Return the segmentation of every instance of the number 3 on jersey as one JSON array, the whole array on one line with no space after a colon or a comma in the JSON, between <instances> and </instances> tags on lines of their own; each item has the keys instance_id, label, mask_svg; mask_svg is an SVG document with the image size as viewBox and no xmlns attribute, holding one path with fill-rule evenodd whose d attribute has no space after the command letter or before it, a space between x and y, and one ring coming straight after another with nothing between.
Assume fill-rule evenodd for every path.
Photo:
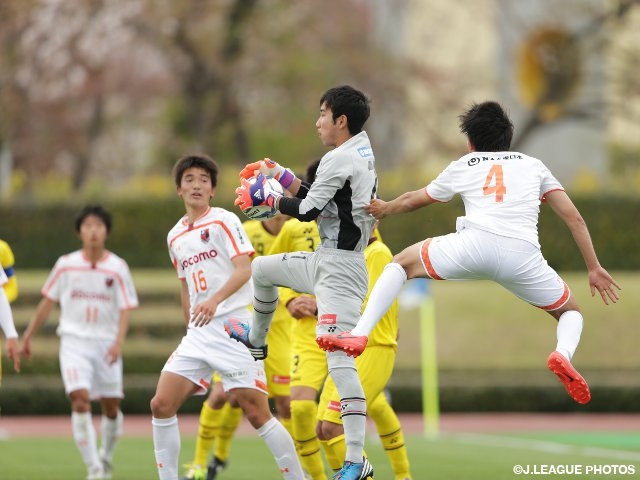
<instances>
[{"instance_id":1,"label":"number 3 on jersey","mask_svg":"<svg viewBox=\"0 0 640 480\"><path fill-rule=\"evenodd\" d=\"M495 201L499 203L503 201L503 198L506 193L506 186L504 185L503 170L502 165L493 165L487 175L483 189L483 195L490 195L495 194Z\"/></svg>"}]
</instances>

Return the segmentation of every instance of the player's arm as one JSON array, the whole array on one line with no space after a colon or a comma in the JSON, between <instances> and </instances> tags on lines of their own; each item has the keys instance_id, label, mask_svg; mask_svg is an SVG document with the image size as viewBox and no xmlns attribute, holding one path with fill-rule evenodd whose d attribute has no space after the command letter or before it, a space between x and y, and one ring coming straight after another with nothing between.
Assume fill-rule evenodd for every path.
<instances>
[{"instance_id":1,"label":"player's arm","mask_svg":"<svg viewBox=\"0 0 640 480\"><path fill-rule=\"evenodd\" d=\"M606 305L610 300L615 303L620 297L614 287L620 290L620 287L606 270L600 265L586 224L583 218L565 191L561 190L555 190L545 194L546 201L558 216L562 219L569 229L582 255L588 270L589 280L592 297L597 289Z\"/></svg>"},{"instance_id":2,"label":"player's arm","mask_svg":"<svg viewBox=\"0 0 640 480\"><path fill-rule=\"evenodd\" d=\"M129 327L130 308L120 310L118 329L116 338L114 342L107 352L107 359L110 364L115 363L122 354L122 349Z\"/></svg>"},{"instance_id":3,"label":"player's arm","mask_svg":"<svg viewBox=\"0 0 640 480\"><path fill-rule=\"evenodd\" d=\"M22 337L22 344L21 353L30 358L32 353L31 348L31 339L35 334L47 320L56 302L48 297L43 297L40 301L33 316Z\"/></svg>"},{"instance_id":4,"label":"player's arm","mask_svg":"<svg viewBox=\"0 0 640 480\"><path fill-rule=\"evenodd\" d=\"M413 211L417 209L431 204L435 202L427 193L425 187L418 190L407 192L388 202L383 201L379 199L373 199L367 208L368 213L369 213L379 220L386 216Z\"/></svg>"},{"instance_id":5,"label":"player's arm","mask_svg":"<svg viewBox=\"0 0 640 480\"><path fill-rule=\"evenodd\" d=\"M20 372L20 355L18 343L18 334L16 330L10 305L3 288L0 285L0 327L4 334L6 342L6 353L8 358L13 360L14 368L16 372Z\"/></svg>"},{"instance_id":6,"label":"player's arm","mask_svg":"<svg viewBox=\"0 0 640 480\"><path fill-rule=\"evenodd\" d=\"M205 325L209 323L215 314L217 308L220 303L238 291L251 277L251 260L250 255L243 253L232 258L231 261L234 266L234 270L225 283L208 299L200 303L194 308L192 320L192 324L197 327Z\"/></svg>"}]
</instances>

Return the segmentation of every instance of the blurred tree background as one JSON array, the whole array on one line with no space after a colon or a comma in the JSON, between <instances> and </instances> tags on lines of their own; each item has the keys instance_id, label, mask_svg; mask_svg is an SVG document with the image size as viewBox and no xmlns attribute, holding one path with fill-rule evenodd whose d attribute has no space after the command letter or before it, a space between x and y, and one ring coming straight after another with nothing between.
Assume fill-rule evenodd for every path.
<instances>
[{"instance_id":1,"label":"blurred tree background","mask_svg":"<svg viewBox=\"0 0 640 480\"><path fill-rule=\"evenodd\" d=\"M549 0L529 3L547 14L546 26L526 54L523 101L506 96L505 80L513 77L519 58L498 59L505 47L501 24L525 31L527 11L516 13L521 2L486 0L453 3L443 0L325 0L321 2L296 2L288 0L1 0L0 5L0 208L13 212L0 221L0 235L15 241L25 234L10 234L24 218L24 209L58 205L77 206L86 201L128 202L176 200L170 170L176 158L190 151L205 151L223 166L218 198L226 207L231 202L240 166L267 155L299 171L326 152L315 133L319 96L329 87L346 83L364 90L372 101L372 116L366 126L375 149L383 198L424 185L450 161L465 153L465 139L457 132L457 115L472 102L494 97L527 117L517 124L517 146L570 118L593 120L594 135L602 135L605 155L601 171L585 174L581 156L559 159L578 174L563 182L575 195L601 193L635 199L640 186L640 78L635 71L640 60L640 0L568 0L562 4ZM597 76L603 94L589 104L574 99L572 91L594 87L581 79ZM581 59L596 52L597 75Z\"/></svg>"},{"instance_id":2,"label":"blurred tree background","mask_svg":"<svg viewBox=\"0 0 640 480\"><path fill-rule=\"evenodd\" d=\"M83 203L100 201L114 213L114 227L107 244L146 279L137 284L144 307L136 311L126 355L127 377L135 379L127 389L127 411L147 412L159 370L183 331L177 284L166 251L166 234L184 212L169 172L177 157L201 150L216 158L222 169L215 203L239 213L232 203L240 167L267 155L299 172L326 152L315 131L321 93L333 86L350 83L371 97L372 116L365 126L373 143L383 199L426 185L443 167L466 152L466 141L458 131L458 114L472 102L497 98L511 112L516 128L515 148L541 158L560 178L588 223L601 262L616 275L631 293L640 265L636 230L640 217L640 0L321 0L0 0L0 236L13 247L21 292L13 311L20 331L29 322L46 272L60 255L79 248L72 221ZM547 353L538 311L493 291L453 285L438 290L438 317L457 321L438 321L442 399L448 409L569 409L565 393L538 363ZM580 348L594 392L593 411L638 411L638 357L632 332L637 309L633 295L624 294L624 302L607 312L589 303L591 333ZM49 344L55 332L52 325L41 340L42 358L5 379L0 400L6 413L67 411L68 406L59 383L57 356ZM382 236L394 252L417 240L451 231L463 209L459 199L448 204L386 219L381 226ZM565 226L543 205L539 228L545 257L557 270L585 270L582 258ZM395 381L394 404L417 401L420 382L417 351L420 335L402 335ZM415 312L400 316L409 333L415 331ZM588 294L583 278L576 295Z\"/></svg>"}]
</instances>

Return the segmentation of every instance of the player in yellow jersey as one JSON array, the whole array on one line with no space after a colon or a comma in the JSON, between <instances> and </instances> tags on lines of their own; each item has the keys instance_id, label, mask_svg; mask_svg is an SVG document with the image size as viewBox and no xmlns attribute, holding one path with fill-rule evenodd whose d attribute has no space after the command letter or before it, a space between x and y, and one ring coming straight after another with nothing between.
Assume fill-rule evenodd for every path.
<instances>
[{"instance_id":1,"label":"player in yellow jersey","mask_svg":"<svg viewBox=\"0 0 640 480\"><path fill-rule=\"evenodd\" d=\"M4 285L4 289L6 296L10 303L14 302L18 295L18 287L17 280L14 269L15 258L12 250L7 242L1 239L0 240L0 263L6 275L8 282Z\"/></svg>"},{"instance_id":2,"label":"player in yellow jersey","mask_svg":"<svg viewBox=\"0 0 640 480\"><path fill-rule=\"evenodd\" d=\"M214 480L219 472L226 468L232 439L242 419L242 410L235 401L224 393L219 376L214 374L211 391L201 410L194 458L182 480ZM292 319L282 302L276 310L268 337L272 350L264 363L267 380L269 396L273 401L279 420L291 435L291 418L289 400L290 379L289 372L290 352L289 354ZM265 221L247 220L242 225L254 248L256 256L265 255L282 227L289 218L285 215L278 215ZM206 468L208 456L213 447L213 457Z\"/></svg>"}]
</instances>

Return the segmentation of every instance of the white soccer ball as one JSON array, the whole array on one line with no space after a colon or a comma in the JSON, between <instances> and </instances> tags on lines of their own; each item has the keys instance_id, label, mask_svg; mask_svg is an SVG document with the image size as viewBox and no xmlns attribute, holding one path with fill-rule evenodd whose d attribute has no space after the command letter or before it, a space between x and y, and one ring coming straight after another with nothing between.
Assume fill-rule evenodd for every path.
<instances>
[{"instance_id":1,"label":"white soccer ball","mask_svg":"<svg viewBox=\"0 0 640 480\"><path fill-rule=\"evenodd\" d=\"M279 211L266 205L260 206L253 206L241 211L249 218L260 221L263 221L273 217L279 214ZM276 180L272 178L267 178L266 182L265 189L269 189L283 195L284 191L280 183ZM256 181L256 177L252 177L248 182L253 185Z\"/></svg>"}]
</instances>

